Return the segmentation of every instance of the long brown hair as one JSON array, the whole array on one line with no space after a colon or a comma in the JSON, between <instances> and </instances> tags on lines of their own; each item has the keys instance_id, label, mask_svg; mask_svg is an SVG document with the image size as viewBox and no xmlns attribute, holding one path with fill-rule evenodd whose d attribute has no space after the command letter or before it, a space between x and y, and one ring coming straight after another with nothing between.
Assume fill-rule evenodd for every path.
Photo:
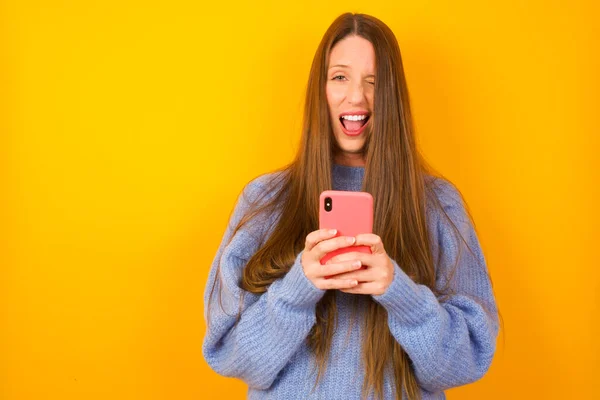
<instances>
[{"instance_id":1,"label":"long brown hair","mask_svg":"<svg viewBox=\"0 0 600 400\"><path fill-rule=\"evenodd\" d=\"M258 200L235 228L234 233L260 213L280 213L276 223L262 245L249 260L243 271L241 286L246 291L257 294L264 293L274 281L283 277L289 270L298 254L304 247L306 235L318 228L318 200L321 192L332 188L332 161L336 146L329 114L325 90L330 51L339 41L351 35L357 35L370 41L375 49L376 77L372 125L363 150L366 163L362 190L371 193L374 199L374 232L381 237L388 255L417 283L428 286L437 296L449 295L450 274L445 288L438 290L435 286L436 279L426 220L426 208L430 200L450 222L457 236L464 240L433 193L430 178L435 173L419 152L416 144L407 88L399 46L393 32L380 20L368 15L347 13L338 17L327 30L315 54L310 72L306 94L301 143L298 153L290 164L281 169L268 200ZM364 398L373 391L378 398L383 398L384 376L391 368L396 388L396 399L400 400L404 391L410 400L420 398L420 391L408 356L392 335L388 327L386 310L368 296L364 296L367 306L363 322L366 333L362 345L362 354L365 370L362 394ZM307 339L316 357L318 370L317 381L323 376L336 322L336 308L334 292L329 290L316 306L316 322Z\"/></svg>"}]
</instances>

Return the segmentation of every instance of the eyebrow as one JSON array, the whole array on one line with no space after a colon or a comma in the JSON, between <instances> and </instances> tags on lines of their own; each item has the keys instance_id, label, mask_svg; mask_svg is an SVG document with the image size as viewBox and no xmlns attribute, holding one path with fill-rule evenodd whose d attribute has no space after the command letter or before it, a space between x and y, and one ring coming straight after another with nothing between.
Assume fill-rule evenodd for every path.
<instances>
[{"instance_id":1,"label":"eyebrow","mask_svg":"<svg viewBox=\"0 0 600 400\"><path fill-rule=\"evenodd\" d=\"M349 65L341 64L337 64L328 68L328 69L332 69L337 67L348 68L349 68ZM374 77L376 76L373 74L370 75L368 75L367 78Z\"/></svg>"},{"instance_id":2,"label":"eyebrow","mask_svg":"<svg viewBox=\"0 0 600 400\"><path fill-rule=\"evenodd\" d=\"M347 65L341 64L338 64L334 65L328 68L330 69L338 67L346 68L350 67Z\"/></svg>"},{"instance_id":3,"label":"eyebrow","mask_svg":"<svg viewBox=\"0 0 600 400\"><path fill-rule=\"evenodd\" d=\"M347 65L341 64L337 64L330 67L328 68L331 69L338 67L346 68L350 67ZM365 77L366 78L375 78L375 75L373 74L371 74Z\"/></svg>"}]
</instances>

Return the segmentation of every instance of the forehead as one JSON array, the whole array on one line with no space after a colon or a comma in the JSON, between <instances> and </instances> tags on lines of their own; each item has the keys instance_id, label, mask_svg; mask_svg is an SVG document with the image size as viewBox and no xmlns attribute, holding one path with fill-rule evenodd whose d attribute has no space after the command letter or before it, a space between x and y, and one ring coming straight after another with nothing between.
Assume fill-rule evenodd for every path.
<instances>
[{"instance_id":1,"label":"forehead","mask_svg":"<svg viewBox=\"0 0 600 400\"><path fill-rule=\"evenodd\" d=\"M373 72L375 68L375 54L373 46L371 42L359 36L349 36L338 42L332 49L330 53L328 69L329 68L336 65L344 65L354 69L368 70L369 72Z\"/></svg>"}]
</instances>

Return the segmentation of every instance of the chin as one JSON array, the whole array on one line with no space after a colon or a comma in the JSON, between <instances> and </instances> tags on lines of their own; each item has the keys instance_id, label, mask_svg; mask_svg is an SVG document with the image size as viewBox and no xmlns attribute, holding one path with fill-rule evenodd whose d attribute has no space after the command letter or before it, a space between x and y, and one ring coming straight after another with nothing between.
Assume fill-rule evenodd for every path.
<instances>
[{"instance_id":1,"label":"chin","mask_svg":"<svg viewBox=\"0 0 600 400\"><path fill-rule=\"evenodd\" d=\"M362 153L364 147L365 141L363 140L359 141L353 141L341 140L343 141L338 140L337 142L339 150L346 153L357 154Z\"/></svg>"},{"instance_id":2,"label":"chin","mask_svg":"<svg viewBox=\"0 0 600 400\"><path fill-rule=\"evenodd\" d=\"M362 154L363 152L363 148L362 146L360 147L340 147L340 150L345 153L354 154Z\"/></svg>"}]
</instances>

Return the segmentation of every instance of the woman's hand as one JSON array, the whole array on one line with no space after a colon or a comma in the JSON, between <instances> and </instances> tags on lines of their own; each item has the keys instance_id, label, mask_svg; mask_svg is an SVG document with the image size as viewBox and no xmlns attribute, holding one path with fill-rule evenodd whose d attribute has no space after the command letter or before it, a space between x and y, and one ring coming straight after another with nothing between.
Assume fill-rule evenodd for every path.
<instances>
[{"instance_id":1,"label":"woman's hand","mask_svg":"<svg viewBox=\"0 0 600 400\"><path fill-rule=\"evenodd\" d=\"M374 234L361 234L356 237L355 246L365 245L370 247L372 254L368 254L357 252L352 252L338 255L329 260L327 264L337 265L359 261L368 268L344 273L331 278L342 280L356 280L360 283L353 287L340 289L346 293L376 295L380 295L384 293L392 282L394 275L394 265L385 250L380 237Z\"/></svg>"},{"instance_id":2,"label":"woman's hand","mask_svg":"<svg viewBox=\"0 0 600 400\"><path fill-rule=\"evenodd\" d=\"M355 244L356 238L343 236L335 237L337 230L321 229L307 234L304 251L301 258L301 263L306 277L319 289L325 290L330 289L349 289L355 287L358 283L357 279L350 277L343 278L340 274L349 273L361 268L362 264L354 259L332 263L327 266L321 265L320 260L328 253L335 250L351 246ZM331 276L334 275L340 275L326 279L325 276Z\"/></svg>"}]
</instances>

